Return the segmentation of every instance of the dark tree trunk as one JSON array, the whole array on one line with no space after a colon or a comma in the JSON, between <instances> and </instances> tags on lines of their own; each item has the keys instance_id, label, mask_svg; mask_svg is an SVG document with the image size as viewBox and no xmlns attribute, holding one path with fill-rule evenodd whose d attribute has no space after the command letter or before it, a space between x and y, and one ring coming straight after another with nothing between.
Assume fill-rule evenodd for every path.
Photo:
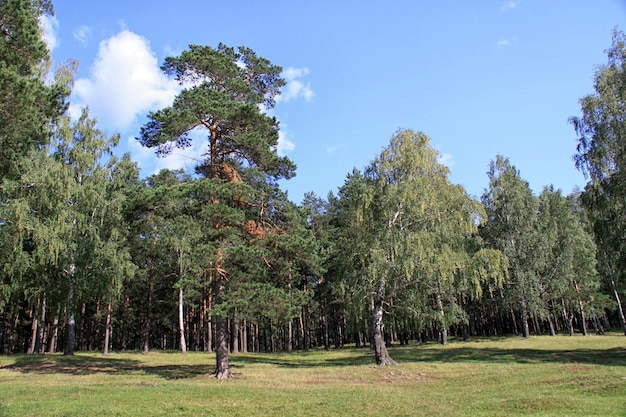
<instances>
[{"instance_id":1,"label":"dark tree trunk","mask_svg":"<svg viewBox=\"0 0 626 417\"><path fill-rule=\"evenodd\" d=\"M243 353L247 353L248 351L248 328L247 321L244 317L242 324L241 335L241 352Z\"/></svg>"},{"instance_id":2,"label":"dark tree trunk","mask_svg":"<svg viewBox=\"0 0 626 417\"><path fill-rule=\"evenodd\" d=\"M39 321L38 323L37 307L32 307L30 311L31 325L31 332L30 343L28 348L26 354L30 355L35 353L35 349L38 333Z\"/></svg>"},{"instance_id":3,"label":"dark tree trunk","mask_svg":"<svg viewBox=\"0 0 626 417\"><path fill-rule=\"evenodd\" d=\"M5 353L4 346L4 337L6 324L6 315L7 317L6 311L4 311L0 313L0 354Z\"/></svg>"},{"instance_id":4,"label":"dark tree trunk","mask_svg":"<svg viewBox=\"0 0 626 417\"><path fill-rule=\"evenodd\" d=\"M521 321L522 327L522 335L524 338L528 338L530 334L529 329L528 317L529 315L526 304L526 300L522 299Z\"/></svg>"},{"instance_id":5,"label":"dark tree trunk","mask_svg":"<svg viewBox=\"0 0 626 417\"><path fill-rule=\"evenodd\" d=\"M216 365L214 374L217 379L225 379L233 377L229 366L229 350L228 335L229 331L228 327L228 318L224 317L218 317L216 324ZM224 294L225 288L224 278L218 275L215 280L215 303L218 305L222 303L222 298Z\"/></svg>"},{"instance_id":6,"label":"dark tree trunk","mask_svg":"<svg viewBox=\"0 0 626 417\"><path fill-rule=\"evenodd\" d=\"M59 311L57 309L57 313L54 317L52 326L50 339L47 352L50 353L55 353L56 349L57 342L58 336L59 315Z\"/></svg>"},{"instance_id":7,"label":"dark tree trunk","mask_svg":"<svg viewBox=\"0 0 626 417\"><path fill-rule=\"evenodd\" d=\"M152 301L154 289L153 278L152 280L153 270L152 265L149 272L149 279L147 299L147 309L143 328L142 341L142 349L144 354L148 354L150 347L150 339L152 308Z\"/></svg>"},{"instance_id":8,"label":"dark tree trunk","mask_svg":"<svg viewBox=\"0 0 626 417\"><path fill-rule=\"evenodd\" d=\"M286 348L287 352L292 352L293 350L293 320L290 320L287 324L287 344Z\"/></svg>"},{"instance_id":9,"label":"dark tree trunk","mask_svg":"<svg viewBox=\"0 0 626 417\"><path fill-rule=\"evenodd\" d=\"M45 293L42 298L39 327L35 347L35 353L42 354L44 350L44 346L45 338L44 331L46 319L46 298Z\"/></svg>"},{"instance_id":10,"label":"dark tree trunk","mask_svg":"<svg viewBox=\"0 0 626 417\"><path fill-rule=\"evenodd\" d=\"M235 354L239 353L239 332L240 330L239 321L238 317L233 317L231 321L231 353Z\"/></svg>"},{"instance_id":11,"label":"dark tree trunk","mask_svg":"<svg viewBox=\"0 0 626 417\"><path fill-rule=\"evenodd\" d=\"M385 277L379 278L379 283L376 295L375 294L373 313L373 323L372 327L375 358L377 365L382 366L393 365L397 364L390 356L387 349L384 338L384 301Z\"/></svg>"},{"instance_id":12,"label":"dark tree trunk","mask_svg":"<svg viewBox=\"0 0 626 417\"><path fill-rule=\"evenodd\" d=\"M218 379L226 379L232 377L229 365L228 323L228 318L218 318L216 322L216 334L217 338L216 343L216 367L214 375Z\"/></svg>"}]
</instances>

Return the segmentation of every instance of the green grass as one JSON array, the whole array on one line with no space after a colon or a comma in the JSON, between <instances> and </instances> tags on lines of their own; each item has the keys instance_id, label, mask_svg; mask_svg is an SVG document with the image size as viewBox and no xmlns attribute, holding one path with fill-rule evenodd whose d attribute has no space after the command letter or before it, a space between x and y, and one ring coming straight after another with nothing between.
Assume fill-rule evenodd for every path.
<instances>
[{"instance_id":1,"label":"green grass","mask_svg":"<svg viewBox=\"0 0 626 417\"><path fill-rule=\"evenodd\" d=\"M79 353L72 357L57 355L29 356L0 356L0 416L314 416L626 416L626 337L614 333L603 336L573 336L476 339L470 342L453 341L446 347L433 344L392 347L390 351L399 366L380 368L373 366L373 354L367 349L318 350L288 354L240 354L230 356L235 378L222 383L209 376L215 355L200 353L157 352L146 355L135 353L115 353L105 357L97 353Z\"/></svg>"}]
</instances>

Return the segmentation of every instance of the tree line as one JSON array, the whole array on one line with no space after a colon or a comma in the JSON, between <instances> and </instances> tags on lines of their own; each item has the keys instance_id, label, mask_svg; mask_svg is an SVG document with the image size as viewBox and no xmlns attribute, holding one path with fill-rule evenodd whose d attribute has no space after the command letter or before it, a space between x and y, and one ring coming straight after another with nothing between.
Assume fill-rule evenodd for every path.
<instances>
[{"instance_id":1,"label":"tree line","mask_svg":"<svg viewBox=\"0 0 626 417\"><path fill-rule=\"evenodd\" d=\"M323 198L309 192L299 205L290 200L277 181L295 176L295 163L276 153L279 121L268 114L285 83L281 68L245 47L191 45L184 53L166 59L161 69L184 87L170 106L151 113L136 139L161 155L203 140L207 151L193 172L165 170L143 179L130 155L116 156L119 135L106 135L86 108L73 120L67 110L77 64L71 60L57 69L53 81L46 81L51 64L38 19L54 12L48 0L3 0L0 4L0 241L3 256L0 286L0 350L1 354L88 351L172 349L216 352L215 376L230 378L229 353L341 347L347 344L371 348L378 365L394 364L389 345L432 340L447 344L448 338L511 334L601 333L619 324L626 329L620 296L624 294L624 180L626 36L615 30L607 64L595 71L594 93L581 99L581 115L570 120L579 138L575 164L590 180L584 189L566 195L548 185L536 196L507 156L497 155L489 165L487 189L478 200L449 179L449 171L424 133L401 128L365 168L351 171L338 191Z\"/></svg>"}]
</instances>

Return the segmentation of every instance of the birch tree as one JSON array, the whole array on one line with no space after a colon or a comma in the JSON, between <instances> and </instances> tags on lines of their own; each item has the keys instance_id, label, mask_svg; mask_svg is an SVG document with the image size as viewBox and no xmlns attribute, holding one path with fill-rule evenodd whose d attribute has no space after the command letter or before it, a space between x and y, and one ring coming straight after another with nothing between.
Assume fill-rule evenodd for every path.
<instances>
[{"instance_id":1,"label":"birch tree","mask_svg":"<svg viewBox=\"0 0 626 417\"><path fill-rule=\"evenodd\" d=\"M624 247L624 237L626 213L624 202L626 195L626 150L624 146L626 142L626 125L624 121L626 114L626 37L624 33L616 30L613 34L611 47L607 50L608 62L596 71L593 85L595 92L584 97L580 101L582 116L569 118L578 136L577 153L574 157L577 166L590 180L583 193L582 200L588 210L593 225L599 252L599 268L613 293L623 329L626 336L626 321L624 317L622 297L626 282L623 271L626 264L626 251Z\"/></svg>"},{"instance_id":2,"label":"birch tree","mask_svg":"<svg viewBox=\"0 0 626 417\"><path fill-rule=\"evenodd\" d=\"M465 279L476 280L476 289L489 276L478 273L472 260L476 254L469 243L478 233L476 219L480 212L480 205L469 197L462 187L451 183L448 178L449 170L439 162L439 153L430 146L430 140L424 133L401 129L392 138L389 145L372 162L365 171L365 185L363 189L359 227L369 235L367 261L361 272L364 287L370 290L372 305L372 330L376 363L382 366L395 363L388 353L384 338L384 316L391 307L390 300L393 300L393 308L411 312L436 324L440 332L442 344L447 342L447 329L450 324L464 321L458 297ZM495 277L504 277L500 262L488 268L501 271Z\"/></svg>"}]
</instances>

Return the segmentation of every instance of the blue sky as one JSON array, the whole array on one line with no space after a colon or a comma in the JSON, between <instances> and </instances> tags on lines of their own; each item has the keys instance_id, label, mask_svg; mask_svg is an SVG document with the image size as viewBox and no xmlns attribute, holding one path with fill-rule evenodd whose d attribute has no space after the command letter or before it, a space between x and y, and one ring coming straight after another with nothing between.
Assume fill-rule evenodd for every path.
<instances>
[{"instance_id":1,"label":"blue sky","mask_svg":"<svg viewBox=\"0 0 626 417\"><path fill-rule=\"evenodd\" d=\"M572 163L577 137L567 118L580 114L579 98L593 92L593 74L598 65L604 64L613 29L625 30L626 0L564 0L398 1L254 0L239 1L183 0L178 2L155 0L91 0L87 2L53 0L56 13L47 34L55 65L71 57L81 62L72 100L73 111L87 104L104 131L121 134L120 152L130 151L146 177L161 168L193 167L195 158L203 152L202 141L165 159L156 158L152 149L143 149L135 139L148 112L170 104L179 87L160 73L159 67L166 56L180 54L189 44L246 46L283 68L288 83L274 111L281 123L281 151L298 165L296 177L282 184L293 201L300 202L305 192L312 191L322 197L341 186L354 167L362 169L386 146L397 128L408 128L426 133L451 170L451 182L462 184L472 196L480 196L488 184L486 172L490 161L498 154L509 157L536 194L549 183L567 193L587 182Z\"/></svg>"}]
</instances>

